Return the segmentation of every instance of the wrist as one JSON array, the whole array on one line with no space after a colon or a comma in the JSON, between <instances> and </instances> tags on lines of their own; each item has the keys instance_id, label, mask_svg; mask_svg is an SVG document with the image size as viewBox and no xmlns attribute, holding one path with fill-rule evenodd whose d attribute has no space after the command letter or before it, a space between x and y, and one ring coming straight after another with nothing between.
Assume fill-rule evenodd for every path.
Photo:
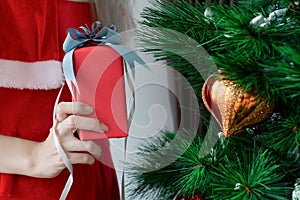
<instances>
[{"instance_id":1,"label":"wrist","mask_svg":"<svg viewBox=\"0 0 300 200\"><path fill-rule=\"evenodd\" d=\"M22 157L19 167L22 168L18 170L20 170L20 174L28 176L35 177L36 170L37 166L36 157L35 158L36 153L36 149L39 143L37 142L19 139L22 144L24 152L23 155L23 159Z\"/></svg>"},{"instance_id":2,"label":"wrist","mask_svg":"<svg viewBox=\"0 0 300 200\"><path fill-rule=\"evenodd\" d=\"M30 176L39 178L43 177L42 169L42 165L40 157L42 148L43 142L39 143L36 143L33 147L32 149L30 158L28 160L28 166L30 170Z\"/></svg>"},{"instance_id":3,"label":"wrist","mask_svg":"<svg viewBox=\"0 0 300 200\"><path fill-rule=\"evenodd\" d=\"M0 135L0 173L15 174L26 175L31 176L32 170L33 169L35 164L33 154L34 147L39 143L19 138L7 136Z\"/></svg>"}]
</instances>

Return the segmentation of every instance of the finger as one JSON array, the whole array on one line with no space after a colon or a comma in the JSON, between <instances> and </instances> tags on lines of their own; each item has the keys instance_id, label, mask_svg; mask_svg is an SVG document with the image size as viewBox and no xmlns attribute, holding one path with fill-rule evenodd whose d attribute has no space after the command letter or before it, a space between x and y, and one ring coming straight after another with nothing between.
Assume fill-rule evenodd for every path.
<instances>
[{"instance_id":1,"label":"finger","mask_svg":"<svg viewBox=\"0 0 300 200\"><path fill-rule=\"evenodd\" d=\"M90 114L93 112L93 108L90 106L86 104L79 102L62 102L58 104L56 108L56 118L58 121L62 121L68 117L69 115L76 114Z\"/></svg>"},{"instance_id":2,"label":"finger","mask_svg":"<svg viewBox=\"0 0 300 200\"><path fill-rule=\"evenodd\" d=\"M87 153L69 153L68 155L69 159L72 164L88 164L92 165L95 161L95 158L91 155Z\"/></svg>"},{"instance_id":3,"label":"finger","mask_svg":"<svg viewBox=\"0 0 300 200\"><path fill-rule=\"evenodd\" d=\"M87 151L91 154L96 158L98 159L100 157L101 153L101 147L94 142L92 141L82 141L83 143L84 148L85 146L86 151Z\"/></svg>"},{"instance_id":4,"label":"finger","mask_svg":"<svg viewBox=\"0 0 300 200\"><path fill-rule=\"evenodd\" d=\"M76 128L79 129L84 130L88 130L98 132L104 133L102 132L107 132L109 129L105 124L94 118L79 116L75 116L73 117L75 124Z\"/></svg>"},{"instance_id":5,"label":"finger","mask_svg":"<svg viewBox=\"0 0 300 200\"><path fill-rule=\"evenodd\" d=\"M109 129L106 125L98 121L97 119L93 118L79 116L73 115L71 115L61 122L57 124L56 131L59 135L69 135L74 133L77 129L93 131L102 133L108 131Z\"/></svg>"},{"instance_id":6,"label":"finger","mask_svg":"<svg viewBox=\"0 0 300 200\"><path fill-rule=\"evenodd\" d=\"M55 130L57 134L57 135L61 136L70 135L72 134L77 130L74 117L76 116L72 115L70 116L69 116L64 120L63 121L56 124Z\"/></svg>"},{"instance_id":7,"label":"finger","mask_svg":"<svg viewBox=\"0 0 300 200\"><path fill-rule=\"evenodd\" d=\"M70 140L62 144L63 147L66 151L71 152L79 152L79 151L83 152L83 151L87 152L91 154L96 158L99 158L101 154L101 149L95 142L91 141L83 141L79 140L76 138L72 139L74 140Z\"/></svg>"}]
</instances>

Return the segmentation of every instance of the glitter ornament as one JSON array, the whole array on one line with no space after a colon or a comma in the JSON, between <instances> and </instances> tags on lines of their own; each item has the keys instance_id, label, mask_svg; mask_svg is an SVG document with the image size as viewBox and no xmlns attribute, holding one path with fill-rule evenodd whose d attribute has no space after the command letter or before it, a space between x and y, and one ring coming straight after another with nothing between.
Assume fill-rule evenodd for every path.
<instances>
[{"instance_id":1,"label":"glitter ornament","mask_svg":"<svg viewBox=\"0 0 300 200\"><path fill-rule=\"evenodd\" d=\"M227 138L232 135L238 133L242 129L252 125L255 125L265 120L271 116L274 105L267 103L266 98L260 97L261 98L254 97L258 92L251 88L246 92L243 92L243 88L238 88L236 84L231 81L227 80L223 80L219 77L213 75L208 77L203 86L202 91L202 98L204 103L206 107L216 120L220 126L225 137Z\"/></svg>"}]
</instances>

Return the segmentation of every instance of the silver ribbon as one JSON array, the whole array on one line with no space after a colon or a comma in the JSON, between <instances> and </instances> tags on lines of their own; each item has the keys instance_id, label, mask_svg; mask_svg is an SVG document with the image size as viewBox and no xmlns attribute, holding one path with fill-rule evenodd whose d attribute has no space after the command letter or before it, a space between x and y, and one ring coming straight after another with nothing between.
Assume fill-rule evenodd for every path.
<instances>
[{"instance_id":1,"label":"silver ribbon","mask_svg":"<svg viewBox=\"0 0 300 200\"><path fill-rule=\"evenodd\" d=\"M69 171L70 173L69 177L61 194L60 199L61 200L65 200L68 194L73 183L73 168L71 163L65 152L60 144L55 131L55 127L57 126L57 122L55 119L56 113L56 109L63 89L63 85L60 90L56 99L53 111L53 124L54 122L53 134L55 145L59 154L61 157L65 165Z\"/></svg>"}]
</instances>

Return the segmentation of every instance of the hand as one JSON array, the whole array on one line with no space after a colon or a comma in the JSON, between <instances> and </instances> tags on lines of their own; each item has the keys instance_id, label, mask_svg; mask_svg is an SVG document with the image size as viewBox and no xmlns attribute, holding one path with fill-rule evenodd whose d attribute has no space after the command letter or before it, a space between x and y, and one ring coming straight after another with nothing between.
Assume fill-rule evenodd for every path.
<instances>
[{"instance_id":1,"label":"hand","mask_svg":"<svg viewBox=\"0 0 300 200\"><path fill-rule=\"evenodd\" d=\"M72 164L93 164L96 158L100 157L101 148L92 141L81 141L72 134L78 129L91 130L91 131L102 132L108 131L108 127L96 119L80 116L78 115L85 115L90 114L94 111L91 107L85 104L77 102L62 102L58 104L56 112L56 119L54 122L49 135L45 141L37 145L34 152L35 160L34 175L32 176L43 178L48 178L57 176L66 166L65 165L55 146L53 133L56 134L59 141L62 147L70 160Z\"/></svg>"}]
</instances>

